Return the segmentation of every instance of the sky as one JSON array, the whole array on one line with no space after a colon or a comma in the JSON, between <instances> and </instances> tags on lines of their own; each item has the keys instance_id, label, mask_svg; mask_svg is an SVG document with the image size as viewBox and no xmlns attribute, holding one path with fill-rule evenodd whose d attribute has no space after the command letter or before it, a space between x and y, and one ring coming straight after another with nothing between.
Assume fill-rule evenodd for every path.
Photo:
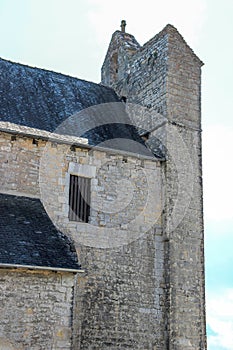
<instances>
[{"instance_id":1,"label":"sky","mask_svg":"<svg viewBox=\"0 0 233 350\"><path fill-rule=\"evenodd\" d=\"M168 23L173 24L205 64L202 71L203 168L204 192L205 241L208 350L233 350L233 344L233 216L233 162L232 158L233 144L233 100L232 96L233 68L233 0L165 0L161 1L145 0L138 2L131 0L119 0L115 2L107 0L0 0L0 57L13 61L60 72L99 83L100 79L100 70L112 33L119 28L121 19L127 19L127 32L134 35L140 44L145 43Z\"/></svg>"}]
</instances>

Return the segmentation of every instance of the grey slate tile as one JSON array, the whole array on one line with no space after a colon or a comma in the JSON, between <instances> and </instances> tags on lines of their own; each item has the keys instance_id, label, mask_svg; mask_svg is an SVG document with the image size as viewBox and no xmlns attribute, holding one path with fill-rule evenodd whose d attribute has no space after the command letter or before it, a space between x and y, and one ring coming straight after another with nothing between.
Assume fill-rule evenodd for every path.
<instances>
[{"instance_id":1,"label":"grey slate tile","mask_svg":"<svg viewBox=\"0 0 233 350\"><path fill-rule=\"evenodd\" d=\"M59 130L58 133L62 133L88 138L89 144L95 146L106 142L107 148L115 148L149 156L153 156L140 137L135 126L131 125L130 119L125 111L124 105L116 94L113 89L102 85L82 80L59 73L32 67L0 59L0 120L52 132ZM92 107L101 105L101 108L89 108ZM132 142L120 142L124 139ZM157 156L160 157L159 151Z\"/></svg>"},{"instance_id":2,"label":"grey slate tile","mask_svg":"<svg viewBox=\"0 0 233 350\"><path fill-rule=\"evenodd\" d=\"M13 195L0 194L0 264L40 266L69 269L80 269L76 252L72 243L65 235L58 231L46 213L40 200L32 198L15 196Z\"/></svg>"}]
</instances>

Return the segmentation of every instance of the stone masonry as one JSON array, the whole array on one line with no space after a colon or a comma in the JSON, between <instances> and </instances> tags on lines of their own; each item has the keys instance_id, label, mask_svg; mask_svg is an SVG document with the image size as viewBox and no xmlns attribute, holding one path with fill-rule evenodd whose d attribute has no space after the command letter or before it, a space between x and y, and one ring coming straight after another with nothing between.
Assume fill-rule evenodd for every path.
<instances>
[{"instance_id":1,"label":"stone masonry","mask_svg":"<svg viewBox=\"0 0 233 350\"><path fill-rule=\"evenodd\" d=\"M84 144L76 147L67 144L46 140L26 135L26 129L24 129L25 136L15 136L6 132L1 132L1 149L13 148L15 163L6 152L2 152L2 158L4 166L12 167L13 172L3 169L3 192L40 197L50 217L60 230L72 238L75 243L80 262L85 269L84 277L79 277L75 295L75 304L73 326L73 339L74 349L98 349L102 348L121 349L131 348L136 349L153 349L152 344L159 343L161 350L164 343L164 333L161 326L164 322L164 247L161 222L162 200L162 174L161 161L151 157L137 157L132 154L120 154L116 151L112 151L93 149ZM69 174L91 177L91 207L90 224L68 220ZM29 176L24 176L23 168Z\"/></svg>"},{"instance_id":2,"label":"stone masonry","mask_svg":"<svg viewBox=\"0 0 233 350\"><path fill-rule=\"evenodd\" d=\"M152 147L159 141L163 143L166 154L167 162L163 163L165 178L164 184L165 198L163 225L165 258L166 304L166 349L206 349L205 328L204 267L202 189L201 146L201 109L200 105L201 73L202 63L185 42L181 36L173 26L169 25L141 48L132 35L118 31L114 33L102 68L102 83L113 87L127 102L129 110L133 110L130 104L138 104L146 109L146 113L137 114L131 113L135 123L139 127L149 132L148 144Z\"/></svg>"},{"instance_id":3,"label":"stone masonry","mask_svg":"<svg viewBox=\"0 0 233 350\"><path fill-rule=\"evenodd\" d=\"M115 90L119 96L108 102L118 101L118 97L126 103L123 107L153 153L149 155L89 145L87 139L65 135L54 135L48 131L32 128L33 120L29 112L30 127L18 125L4 121L0 122L0 184L2 193L39 198L56 228L73 241L84 272L75 280L73 273L22 269L0 269L1 306L0 343L8 349L37 350L41 349L106 350L206 350L204 276L204 249L202 193L201 124L201 62L174 27L170 25L141 47L133 36L125 32L125 24L122 31L117 31L113 34L102 69L102 83L96 87L91 85L92 93L97 89L103 104L106 94L112 97ZM69 195L71 174L90 179L91 186L90 215L88 223L69 220ZM87 86L85 82L71 83L70 102L75 95L74 106L78 104L76 98L83 95L82 105L89 106ZM59 117L58 103L65 84L56 90L56 109L55 118ZM60 77L55 84L50 72L45 72L54 86L70 79ZM44 73L40 71L37 75L39 89ZM78 86L85 90L84 94L75 90ZM72 131L72 117L69 125ZM47 98L43 105L46 110Z\"/></svg>"},{"instance_id":4,"label":"stone masonry","mask_svg":"<svg viewBox=\"0 0 233 350\"><path fill-rule=\"evenodd\" d=\"M72 342L72 306L74 282L74 278L72 273L58 273L50 271L36 271L24 269L19 270L15 269L0 270L0 312L1 316L0 333L0 349L26 350L35 349L41 350L45 349L52 350L67 350L71 348Z\"/></svg>"}]
</instances>

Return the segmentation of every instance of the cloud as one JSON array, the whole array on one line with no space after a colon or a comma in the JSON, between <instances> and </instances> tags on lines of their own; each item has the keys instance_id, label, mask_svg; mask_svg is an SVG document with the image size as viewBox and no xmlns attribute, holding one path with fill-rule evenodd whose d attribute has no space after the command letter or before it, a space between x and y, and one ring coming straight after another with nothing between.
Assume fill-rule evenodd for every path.
<instances>
[{"instance_id":1,"label":"cloud","mask_svg":"<svg viewBox=\"0 0 233 350\"><path fill-rule=\"evenodd\" d=\"M220 293L216 295L210 295L207 299L207 322L209 331L208 342L208 350L233 350L233 289L225 289Z\"/></svg>"},{"instance_id":2,"label":"cloud","mask_svg":"<svg viewBox=\"0 0 233 350\"><path fill-rule=\"evenodd\" d=\"M70 0L66 2L62 0L43 0L39 1L21 0L20 5L13 0L1 0L0 9L0 28L2 33L1 40L1 53L4 57L31 65L39 66L73 75L86 79L99 82L100 78L100 70L112 33L119 28L121 19L127 19L127 31L135 35L136 38L142 45L157 33L168 23L174 24L185 38L190 46L195 49L195 44L199 39L205 13L205 0L177 0L176 2L169 0L157 3L153 0L146 0L142 3L131 0L120 0L115 4L108 0Z\"/></svg>"},{"instance_id":3,"label":"cloud","mask_svg":"<svg viewBox=\"0 0 233 350\"><path fill-rule=\"evenodd\" d=\"M90 21L94 26L96 30L96 34L100 42L106 42L106 35L109 41L110 33L120 28L120 20L125 19L128 23L127 28L128 32L134 34L139 42L143 44L152 37L168 23L174 24L182 34L188 41L190 45L196 45L205 17L205 9L206 11L205 1L201 0L194 0L190 1L184 0L178 0L174 2L173 0L165 0L162 2L156 2L153 0L145 0L142 2L136 2L132 0L118 0L116 5L113 6L112 2L108 0L87 0L92 7L90 14Z\"/></svg>"},{"instance_id":4,"label":"cloud","mask_svg":"<svg viewBox=\"0 0 233 350\"><path fill-rule=\"evenodd\" d=\"M205 216L207 220L217 221L226 220L233 220L232 204L233 192L233 185L232 181L233 177L233 164L232 160L233 140L233 128L224 126L220 124L218 125L213 125L205 129L203 136L203 159L204 181L204 204Z\"/></svg>"}]
</instances>

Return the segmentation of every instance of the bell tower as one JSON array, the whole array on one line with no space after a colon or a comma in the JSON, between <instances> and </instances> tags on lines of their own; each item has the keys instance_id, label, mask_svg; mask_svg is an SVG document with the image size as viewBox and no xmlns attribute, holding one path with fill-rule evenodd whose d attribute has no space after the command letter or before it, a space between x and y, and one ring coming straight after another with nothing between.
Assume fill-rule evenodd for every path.
<instances>
[{"instance_id":1,"label":"bell tower","mask_svg":"<svg viewBox=\"0 0 233 350\"><path fill-rule=\"evenodd\" d=\"M127 96L127 104L144 106L148 113L131 116L136 126L145 130L149 136L148 144L152 147L159 142L165 151L166 162L162 164L164 177L163 186L164 200L163 223L163 240L165 256L163 265L165 280L165 314L164 333L166 340L166 349L198 350L206 350L205 309L204 268L204 246L202 174L201 123L201 68L203 64L173 25L167 25L163 30L141 47L133 36L122 31L117 31L113 34L102 69L102 83L115 89L119 96Z\"/></svg>"}]
</instances>

